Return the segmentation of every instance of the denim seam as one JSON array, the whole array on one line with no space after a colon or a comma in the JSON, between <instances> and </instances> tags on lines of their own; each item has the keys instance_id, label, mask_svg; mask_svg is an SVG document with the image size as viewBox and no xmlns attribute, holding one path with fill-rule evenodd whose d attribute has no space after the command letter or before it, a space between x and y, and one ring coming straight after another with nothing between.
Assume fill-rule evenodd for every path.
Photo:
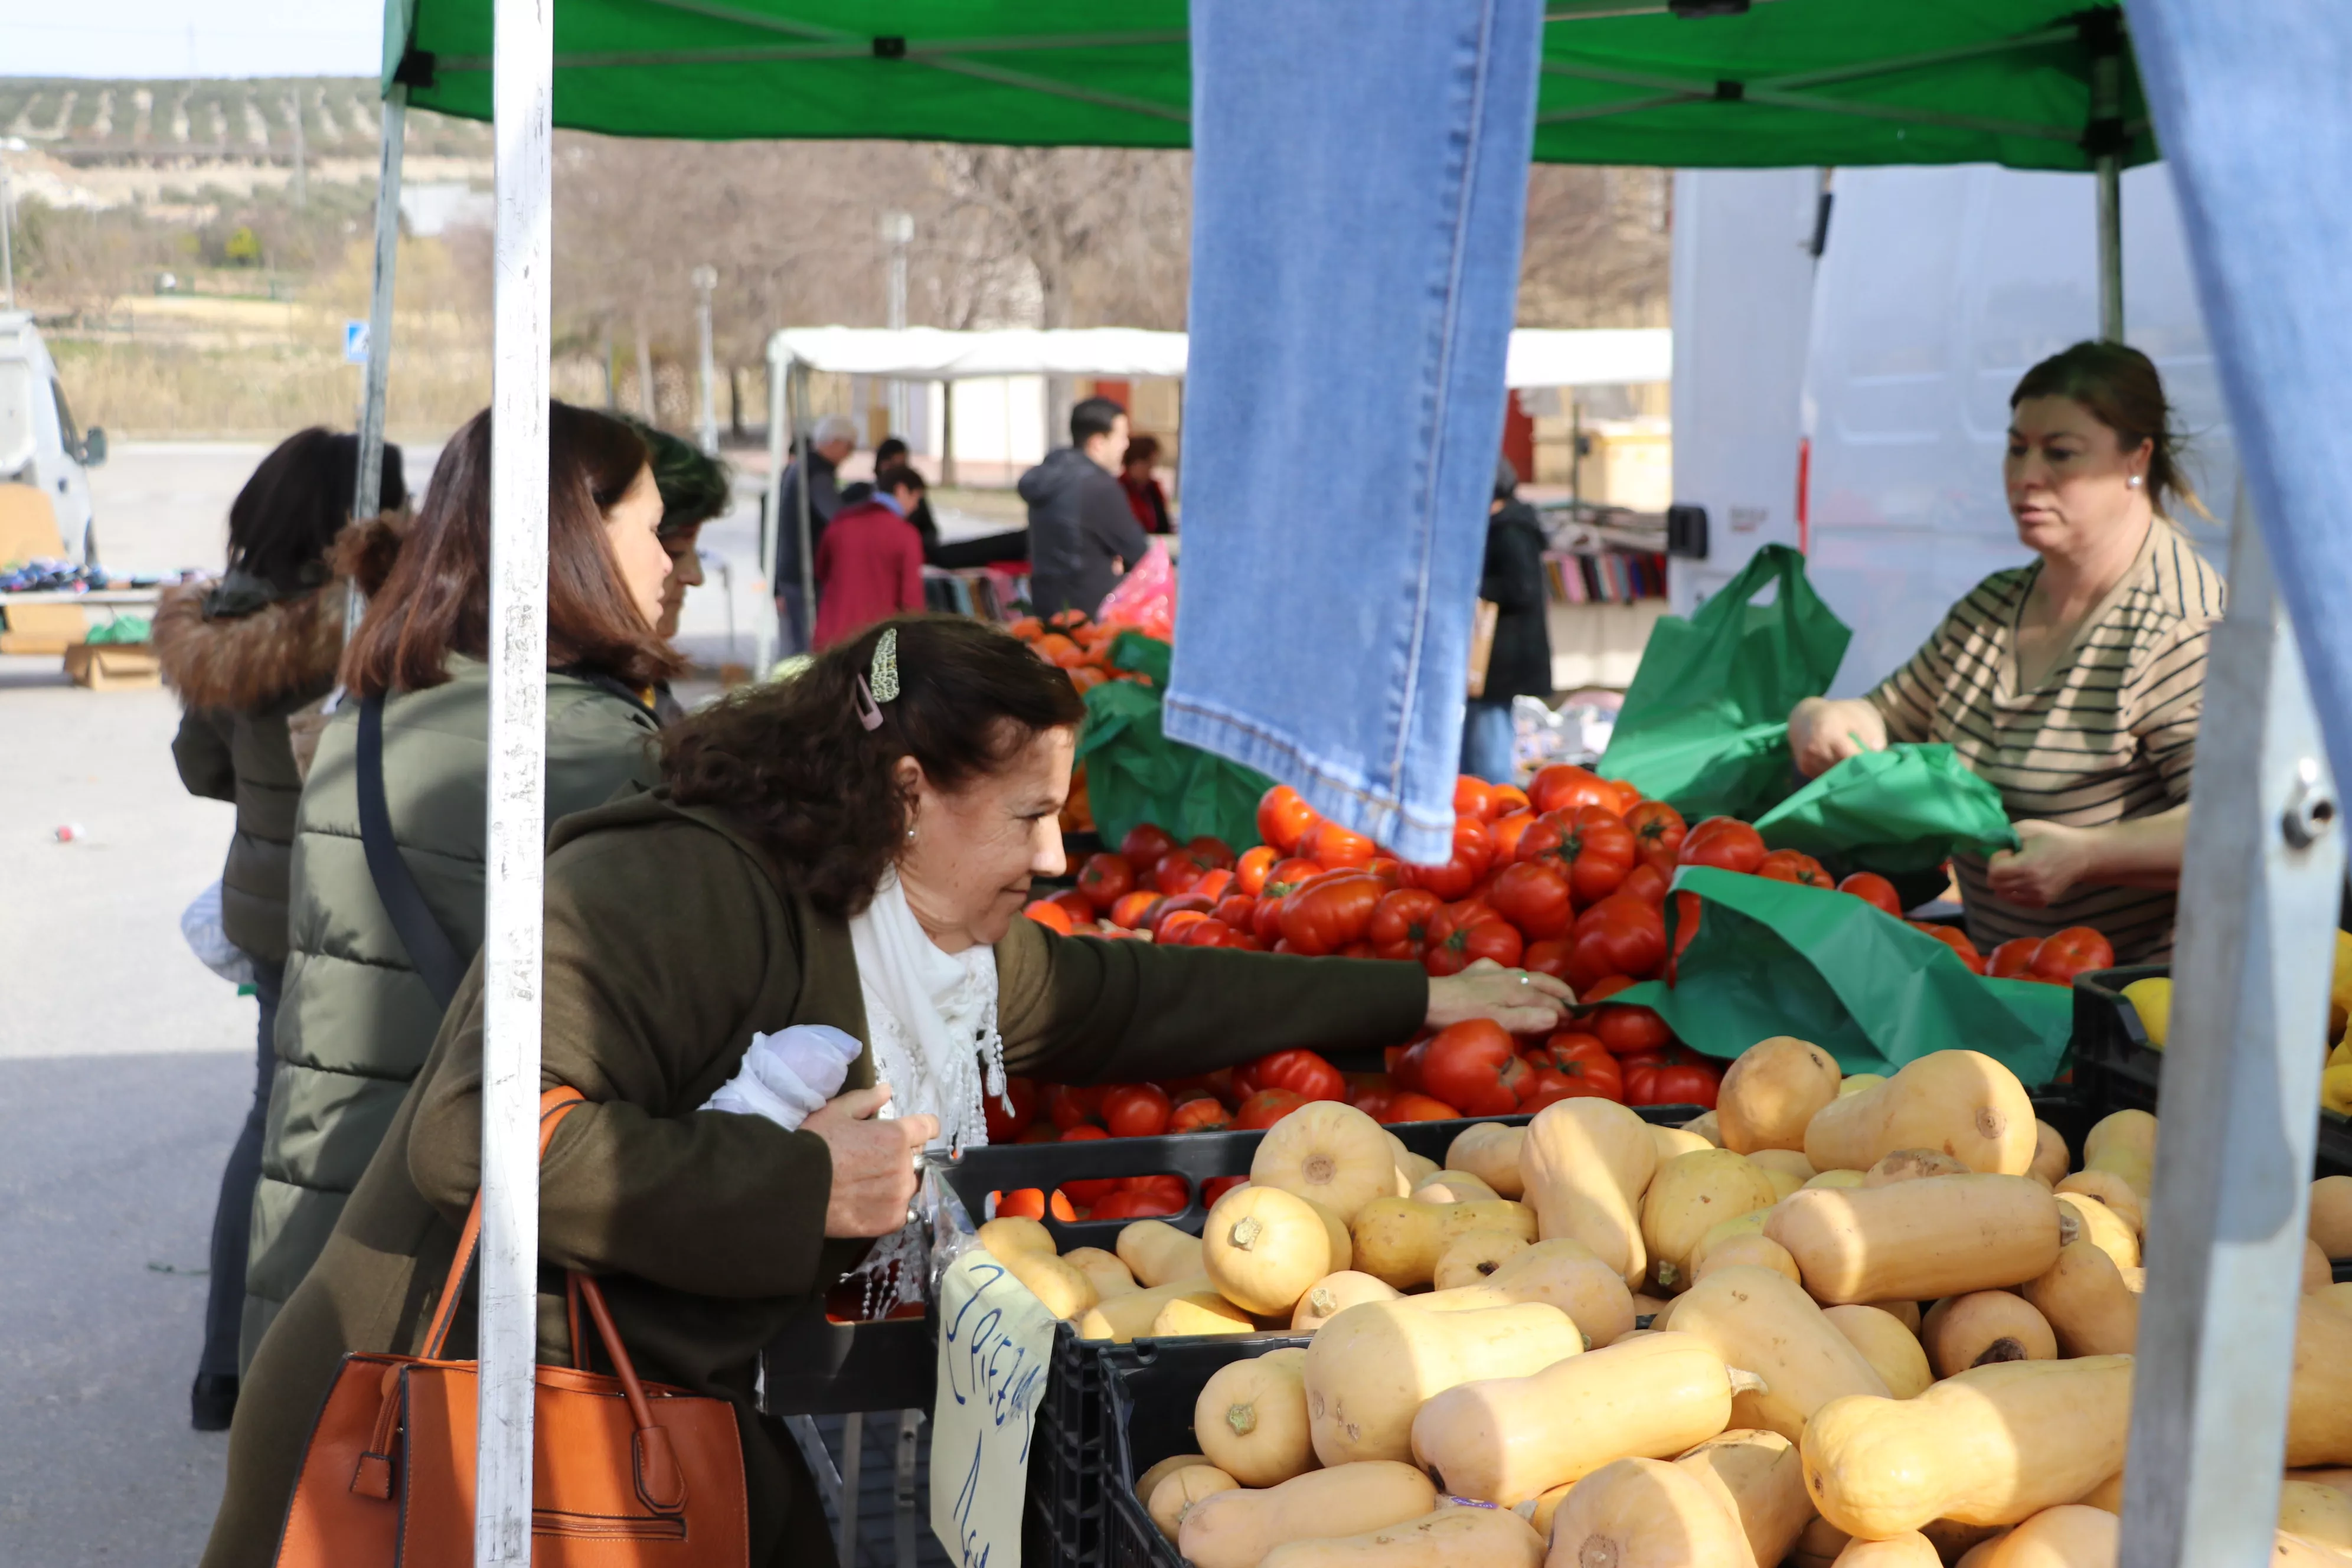
<instances>
[{"instance_id":1,"label":"denim seam","mask_svg":"<svg viewBox=\"0 0 2352 1568\"><path fill-rule=\"evenodd\" d=\"M1428 831L1451 832L1452 820L1420 816L1406 806L1399 791L1382 791L1368 784L1351 782L1322 766L1296 742L1234 713L1170 696L1163 707L1193 722L1181 725L1170 738L1204 742L1211 737L1193 728L1214 729L1235 738L1225 745L1206 748L1264 772L1268 763L1286 759L1307 775L1313 786L1360 801L1384 817ZM1376 829L1369 835L1380 839L1384 835Z\"/></svg>"}]
</instances>

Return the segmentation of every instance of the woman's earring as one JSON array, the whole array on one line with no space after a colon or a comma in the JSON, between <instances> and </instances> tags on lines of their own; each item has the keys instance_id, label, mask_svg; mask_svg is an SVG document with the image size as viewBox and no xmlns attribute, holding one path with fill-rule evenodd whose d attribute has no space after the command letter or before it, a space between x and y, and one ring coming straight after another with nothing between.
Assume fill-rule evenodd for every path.
<instances>
[{"instance_id":1,"label":"woman's earring","mask_svg":"<svg viewBox=\"0 0 2352 1568\"><path fill-rule=\"evenodd\" d=\"M907 839L911 842L916 838L916 829L911 826L907 829L906 836Z\"/></svg>"},{"instance_id":2,"label":"woman's earring","mask_svg":"<svg viewBox=\"0 0 2352 1568\"><path fill-rule=\"evenodd\" d=\"M2141 488L2143 481L2141 476L2132 475L2127 478L2127 487L2136 489Z\"/></svg>"}]
</instances>

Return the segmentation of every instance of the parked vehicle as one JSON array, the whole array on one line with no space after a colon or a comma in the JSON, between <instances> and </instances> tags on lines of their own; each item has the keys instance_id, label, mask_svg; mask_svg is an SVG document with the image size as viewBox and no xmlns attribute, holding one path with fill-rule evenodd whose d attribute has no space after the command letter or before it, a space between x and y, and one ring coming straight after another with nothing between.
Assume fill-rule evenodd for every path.
<instances>
[{"instance_id":1,"label":"parked vehicle","mask_svg":"<svg viewBox=\"0 0 2352 1568\"><path fill-rule=\"evenodd\" d=\"M23 483L39 488L51 503L61 538L89 564L98 559L88 469L104 463L107 443L102 428L77 431L58 369L29 312L0 311L0 483Z\"/></svg>"}]
</instances>

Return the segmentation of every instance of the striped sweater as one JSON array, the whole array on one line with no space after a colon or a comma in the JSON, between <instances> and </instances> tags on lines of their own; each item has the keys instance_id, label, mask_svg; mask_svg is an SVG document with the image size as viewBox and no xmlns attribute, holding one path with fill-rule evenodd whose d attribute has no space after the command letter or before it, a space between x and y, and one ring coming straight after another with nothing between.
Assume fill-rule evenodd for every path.
<instances>
[{"instance_id":1,"label":"striped sweater","mask_svg":"<svg viewBox=\"0 0 2352 1568\"><path fill-rule=\"evenodd\" d=\"M2159 517L2128 574L2076 631L2072 647L2033 689L2019 690L2016 628L2042 563L1992 574L1963 598L1911 660L1868 694L1894 741L1945 742L2000 792L2011 818L2094 827L2159 814L2188 800L2210 631L2225 606L2223 579L2173 525ZM1955 856L1971 939L1985 952L2001 942L2088 924L2108 935L2119 963L2159 962L2169 958L2176 900L2171 891L2084 885L2047 910L2028 910L1994 897L1982 858Z\"/></svg>"}]
</instances>

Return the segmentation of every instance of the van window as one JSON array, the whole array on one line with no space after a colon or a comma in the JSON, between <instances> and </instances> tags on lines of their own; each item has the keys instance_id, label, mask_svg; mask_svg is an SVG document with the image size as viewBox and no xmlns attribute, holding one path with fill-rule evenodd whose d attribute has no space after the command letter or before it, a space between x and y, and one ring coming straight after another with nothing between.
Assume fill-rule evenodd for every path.
<instances>
[{"instance_id":1,"label":"van window","mask_svg":"<svg viewBox=\"0 0 2352 1568\"><path fill-rule=\"evenodd\" d=\"M48 383L54 400L63 449L68 454L79 457L80 447L79 436L72 417L60 383L53 379Z\"/></svg>"},{"instance_id":2,"label":"van window","mask_svg":"<svg viewBox=\"0 0 2352 1568\"><path fill-rule=\"evenodd\" d=\"M23 360L0 359L0 480L14 479L33 463L37 450L35 414L36 378L33 367Z\"/></svg>"}]
</instances>

